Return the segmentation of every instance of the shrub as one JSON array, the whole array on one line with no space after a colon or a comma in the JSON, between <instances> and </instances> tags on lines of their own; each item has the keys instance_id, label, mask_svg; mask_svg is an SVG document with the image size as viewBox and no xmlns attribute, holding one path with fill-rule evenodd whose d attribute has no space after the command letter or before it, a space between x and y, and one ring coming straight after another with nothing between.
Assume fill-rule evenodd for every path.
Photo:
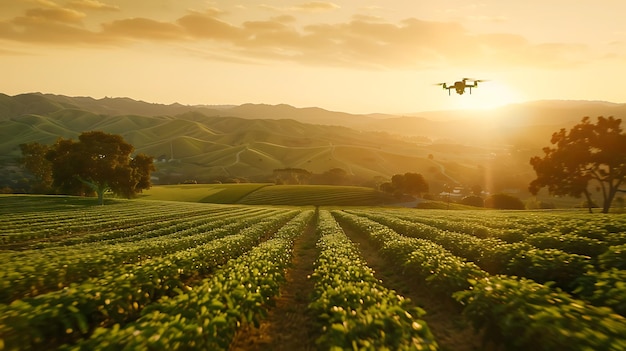
<instances>
[{"instance_id":1,"label":"shrub","mask_svg":"<svg viewBox=\"0 0 626 351\"><path fill-rule=\"evenodd\" d=\"M484 201L481 197L473 195L469 196L466 196L461 200L461 204L477 207L483 207L484 205Z\"/></svg>"},{"instance_id":2,"label":"shrub","mask_svg":"<svg viewBox=\"0 0 626 351\"><path fill-rule=\"evenodd\" d=\"M518 198L514 196L507 194L500 193L496 194L490 196L485 199L484 204L485 207L497 209L505 209L520 210L525 209L523 202Z\"/></svg>"}]
</instances>

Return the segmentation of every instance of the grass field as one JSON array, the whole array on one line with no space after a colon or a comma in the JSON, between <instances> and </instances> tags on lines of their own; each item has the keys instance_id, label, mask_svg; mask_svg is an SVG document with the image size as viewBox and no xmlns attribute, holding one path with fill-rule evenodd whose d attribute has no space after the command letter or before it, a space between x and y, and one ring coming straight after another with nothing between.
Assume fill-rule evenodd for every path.
<instances>
[{"instance_id":1,"label":"grass field","mask_svg":"<svg viewBox=\"0 0 626 351\"><path fill-rule=\"evenodd\" d=\"M385 194L370 188L346 186L296 185L246 184L191 184L154 186L149 190L143 192L140 197L147 200L159 200L193 202L227 204L268 205L303 206L373 206L393 202L392 198Z\"/></svg>"},{"instance_id":2,"label":"grass field","mask_svg":"<svg viewBox=\"0 0 626 351\"><path fill-rule=\"evenodd\" d=\"M230 204L237 203L249 194L271 184L258 184L190 184L154 186L150 189L143 192L140 196L142 199L151 200L180 201L187 202Z\"/></svg>"}]
</instances>

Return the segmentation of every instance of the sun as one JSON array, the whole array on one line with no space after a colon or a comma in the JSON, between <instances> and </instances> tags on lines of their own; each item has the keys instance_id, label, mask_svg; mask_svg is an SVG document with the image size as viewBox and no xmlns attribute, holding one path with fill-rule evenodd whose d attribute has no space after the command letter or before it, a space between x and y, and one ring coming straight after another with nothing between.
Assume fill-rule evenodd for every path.
<instances>
[{"instance_id":1,"label":"sun","mask_svg":"<svg viewBox=\"0 0 626 351\"><path fill-rule=\"evenodd\" d=\"M459 95L452 92L450 104L454 109L468 110L481 109L492 109L510 104L525 101L521 93L515 90L505 83L495 81L480 82L478 87L472 89L471 95L468 88L463 95Z\"/></svg>"}]
</instances>

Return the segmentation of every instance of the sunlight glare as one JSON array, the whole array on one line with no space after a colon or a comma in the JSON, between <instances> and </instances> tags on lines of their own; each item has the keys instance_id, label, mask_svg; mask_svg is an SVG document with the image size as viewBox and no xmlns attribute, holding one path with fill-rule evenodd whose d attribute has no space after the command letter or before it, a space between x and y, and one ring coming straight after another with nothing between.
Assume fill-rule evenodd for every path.
<instances>
[{"instance_id":1,"label":"sunlight glare","mask_svg":"<svg viewBox=\"0 0 626 351\"><path fill-rule=\"evenodd\" d=\"M469 93L469 89L467 89L465 94L459 95L452 92L451 99L455 99L450 104L456 109L466 110L487 109L492 109L514 103L518 103L524 101L524 98L521 93L513 89L509 85L496 81L489 81L485 82L481 82L477 88L473 88L471 94Z\"/></svg>"}]
</instances>

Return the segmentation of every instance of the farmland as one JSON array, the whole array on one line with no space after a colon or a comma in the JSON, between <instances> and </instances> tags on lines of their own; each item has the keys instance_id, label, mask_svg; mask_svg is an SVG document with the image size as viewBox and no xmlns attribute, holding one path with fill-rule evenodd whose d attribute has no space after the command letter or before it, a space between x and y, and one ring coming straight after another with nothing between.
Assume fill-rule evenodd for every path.
<instances>
[{"instance_id":1,"label":"farmland","mask_svg":"<svg viewBox=\"0 0 626 351\"><path fill-rule=\"evenodd\" d=\"M397 201L390 195L367 187L318 185L278 185L263 183L243 183L241 184L195 184L165 185L155 186L142 193L141 198L148 200L161 200L191 202L254 205L323 206L370 206Z\"/></svg>"},{"instance_id":2,"label":"farmland","mask_svg":"<svg viewBox=\"0 0 626 351\"><path fill-rule=\"evenodd\" d=\"M593 215L578 211L456 211L361 207L275 206L108 199L106 206L96 206L91 199L57 196L0 196L0 350L230 349L234 350L327 349L486 350L626 350L626 214ZM264 189L246 189L262 198Z\"/></svg>"}]
</instances>

